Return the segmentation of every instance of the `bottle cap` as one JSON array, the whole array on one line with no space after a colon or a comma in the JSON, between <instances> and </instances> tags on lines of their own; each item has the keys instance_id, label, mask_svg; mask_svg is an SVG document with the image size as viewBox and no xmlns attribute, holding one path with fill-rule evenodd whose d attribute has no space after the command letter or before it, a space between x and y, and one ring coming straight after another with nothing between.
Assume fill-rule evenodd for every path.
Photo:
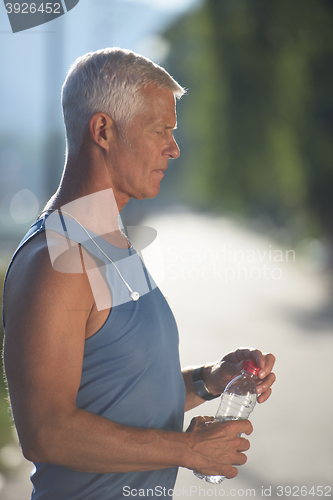
<instances>
[{"instance_id":1,"label":"bottle cap","mask_svg":"<svg viewBox=\"0 0 333 500\"><path fill-rule=\"evenodd\" d=\"M260 367L252 360L246 360L244 363L243 370L255 375L257 375L260 370Z\"/></svg>"}]
</instances>

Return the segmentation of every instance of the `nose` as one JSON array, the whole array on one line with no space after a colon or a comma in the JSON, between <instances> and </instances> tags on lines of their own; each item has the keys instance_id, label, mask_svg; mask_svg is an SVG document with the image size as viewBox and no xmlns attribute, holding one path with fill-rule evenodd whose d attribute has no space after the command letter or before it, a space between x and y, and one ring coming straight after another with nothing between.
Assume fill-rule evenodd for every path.
<instances>
[{"instance_id":1,"label":"nose","mask_svg":"<svg viewBox=\"0 0 333 500\"><path fill-rule=\"evenodd\" d=\"M177 159L180 155L180 150L177 143L175 139L172 134L170 141L168 145L165 149L164 151L164 155L170 157L168 158Z\"/></svg>"}]
</instances>

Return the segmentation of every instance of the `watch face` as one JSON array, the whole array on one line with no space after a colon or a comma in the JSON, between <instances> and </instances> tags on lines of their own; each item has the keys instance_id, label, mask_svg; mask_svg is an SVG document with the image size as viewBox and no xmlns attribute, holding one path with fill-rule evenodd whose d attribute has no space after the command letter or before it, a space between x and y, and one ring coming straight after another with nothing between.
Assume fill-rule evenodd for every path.
<instances>
[{"instance_id":1,"label":"watch face","mask_svg":"<svg viewBox=\"0 0 333 500\"><path fill-rule=\"evenodd\" d=\"M203 366L193 369L192 374L193 385L195 390L199 397L200 397L205 400L211 400L219 397L220 395L221 394L214 396L216 395L211 394L205 384L202 377L202 372Z\"/></svg>"},{"instance_id":2,"label":"watch face","mask_svg":"<svg viewBox=\"0 0 333 500\"><path fill-rule=\"evenodd\" d=\"M210 400L215 398L217 396L213 396L206 387L202 378L202 370L203 366L196 368L192 371L192 377L194 388L196 392L199 396L200 397L205 400Z\"/></svg>"}]
</instances>

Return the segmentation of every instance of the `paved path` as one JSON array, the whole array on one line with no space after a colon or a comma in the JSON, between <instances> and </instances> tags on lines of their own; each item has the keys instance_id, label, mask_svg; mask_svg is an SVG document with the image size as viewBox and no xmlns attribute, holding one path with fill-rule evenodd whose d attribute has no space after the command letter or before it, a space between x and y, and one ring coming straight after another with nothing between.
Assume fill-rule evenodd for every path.
<instances>
[{"instance_id":1,"label":"paved path","mask_svg":"<svg viewBox=\"0 0 333 500\"><path fill-rule=\"evenodd\" d=\"M226 495L239 497L252 495L263 496L262 489L273 498L306 495L306 489L298 490L296 486L316 487L307 497L312 498L322 495L319 486L327 486L324 494L333 495L332 425L333 403L332 393L333 315L331 277L306 271L298 255L274 244L268 237L261 237L228 220L184 213L145 222L158 230L166 263L166 278L161 286L176 316L180 332L180 352L183 366L211 361L240 346L251 346L275 353L277 359L275 371L278 377L271 400L257 407L251 417L254 426L247 465L240 469L237 479L225 481L221 487ZM222 496L223 491L214 491L211 486L195 478L190 471L181 469L176 486L184 497L192 492L192 498L201 498L204 493L194 490L205 487L209 489L206 496ZM212 401L186 414L186 424L196 414L215 414L218 402ZM290 492L288 486L294 487Z\"/></svg>"},{"instance_id":2,"label":"paved path","mask_svg":"<svg viewBox=\"0 0 333 500\"><path fill-rule=\"evenodd\" d=\"M251 417L254 426L247 464L241 468L237 478L226 481L216 489L194 477L191 471L181 469L175 488L175 498L228 497L270 497L276 499L289 496L315 499L319 496L332 497L332 424L333 404L332 391L333 321L332 295L330 276L306 271L298 254L273 244L269 237L259 236L228 220L183 212L147 219L144 224L157 229L164 258L166 276L160 286L176 316L180 332L180 352L183 366L214 360L239 346L253 346L273 353L277 356L276 373L278 377L271 400L257 407ZM26 465L16 483L12 480L6 483L0 495L0 500L28 500L29 496ZM215 414L217 402L212 401L186 415L186 426L194 414Z\"/></svg>"}]
</instances>

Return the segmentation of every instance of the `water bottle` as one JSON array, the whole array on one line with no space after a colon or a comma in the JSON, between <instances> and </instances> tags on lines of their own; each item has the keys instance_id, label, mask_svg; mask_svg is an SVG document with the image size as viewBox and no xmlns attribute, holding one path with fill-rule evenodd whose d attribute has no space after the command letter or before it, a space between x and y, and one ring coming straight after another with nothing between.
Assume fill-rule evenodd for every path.
<instances>
[{"instance_id":1,"label":"water bottle","mask_svg":"<svg viewBox=\"0 0 333 500\"><path fill-rule=\"evenodd\" d=\"M215 421L223 422L229 420L247 419L253 410L257 400L256 387L257 375L260 369L253 360L246 360L240 375L231 380L222 394L219 407L215 417ZM208 476L194 471L195 476L208 482L214 484L220 484L226 477L217 475Z\"/></svg>"}]
</instances>

